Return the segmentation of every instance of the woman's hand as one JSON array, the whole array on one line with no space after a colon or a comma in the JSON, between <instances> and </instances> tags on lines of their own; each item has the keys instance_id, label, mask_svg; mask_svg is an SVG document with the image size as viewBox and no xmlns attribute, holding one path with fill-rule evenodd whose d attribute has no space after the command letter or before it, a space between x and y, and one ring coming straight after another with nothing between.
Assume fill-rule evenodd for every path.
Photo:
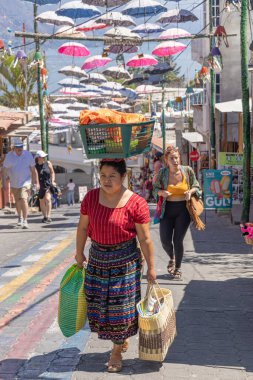
<instances>
[{"instance_id":1,"label":"woman's hand","mask_svg":"<svg viewBox=\"0 0 253 380\"><path fill-rule=\"evenodd\" d=\"M155 282L156 278L156 273L154 269L148 269L147 272L147 281L153 283Z\"/></svg>"},{"instance_id":2,"label":"woman's hand","mask_svg":"<svg viewBox=\"0 0 253 380\"><path fill-rule=\"evenodd\" d=\"M82 268L84 267L84 263L88 262L87 261L87 260L84 254L76 254L75 257L75 259L77 263L78 267Z\"/></svg>"},{"instance_id":3,"label":"woman's hand","mask_svg":"<svg viewBox=\"0 0 253 380\"><path fill-rule=\"evenodd\" d=\"M167 198L173 194L171 193L166 190L160 190L158 195L164 197L162 198Z\"/></svg>"},{"instance_id":4,"label":"woman's hand","mask_svg":"<svg viewBox=\"0 0 253 380\"><path fill-rule=\"evenodd\" d=\"M191 190L187 190L189 191L184 192L185 196L185 200L188 201L191 199L192 194Z\"/></svg>"}]
</instances>

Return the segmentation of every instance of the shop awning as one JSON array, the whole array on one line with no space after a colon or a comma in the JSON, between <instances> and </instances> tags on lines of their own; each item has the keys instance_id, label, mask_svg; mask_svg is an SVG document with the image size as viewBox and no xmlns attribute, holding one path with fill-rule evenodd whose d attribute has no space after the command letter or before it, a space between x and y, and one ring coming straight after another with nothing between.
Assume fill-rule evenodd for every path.
<instances>
[{"instance_id":1,"label":"shop awning","mask_svg":"<svg viewBox=\"0 0 253 380\"><path fill-rule=\"evenodd\" d=\"M241 113L243 112L242 107L242 101L241 99L237 99L235 100L221 103L217 103L215 106L215 109L222 113ZM250 98L249 103L250 107L250 111L252 107L251 106L252 102Z\"/></svg>"},{"instance_id":2,"label":"shop awning","mask_svg":"<svg viewBox=\"0 0 253 380\"><path fill-rule=\"evenodd\" d=\"M191 143L205 142L204 141L203 137L200 133L196 132L186 132L181 134L183 138Z\"/></svg>"}]
</instances>

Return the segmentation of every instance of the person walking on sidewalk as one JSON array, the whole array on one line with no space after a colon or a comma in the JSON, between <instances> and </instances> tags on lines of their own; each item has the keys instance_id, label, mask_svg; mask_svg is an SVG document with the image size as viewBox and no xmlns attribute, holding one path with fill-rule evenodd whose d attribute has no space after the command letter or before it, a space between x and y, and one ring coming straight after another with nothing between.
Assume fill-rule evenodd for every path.
<instances>
[{"instance_id":1,"label":"person walking on sidewalk","mask_svg":"<svg viewBox=\"0 0 253 380\"><path fill-rule=\"evenodd\" d=\"M168 146L165 152L165 161L166 167L161 169L158 174L156 179L153 184L154 192L154 197L158 200L162 196L162 212L160 218L160 237L163 248L166 252L170 259L167 268L169 274L176 279L182 279L181 265L184 252L183 241L191 220L189 213L186 206L192 195L196 193L196 196L201 197L201 192L199 184L191 167L180 165L180 154L178 149L172 146Z\"/></svg>"},{"instance_id":2,"label":"person walking on sidewalk","mask_svg":"<svg viewBox=\"0 0 253 380\"><path fill-rule=\"evenodd\" d=\"M138 318L136 306L140 299L141 265L141 253L136 241L137 236L147 263L147 280L153 282L156 278L154 266L154 250L150 235L149 227L150 217L149 209L146 201L138 195L122 186L127 172L125 159L103 159L100 163L100 188L89 191L82 202L79 222L77 230L76 249L76 261L81 268L86 260L84 249L88 237L91 237L91 245L85 280L85 291L88 309L88 318L91 331L96 332L99 338L113 341L113 346L108 365L108 372L120 372L122 368L122 353L128 349L128 338L136 334L138 329Z\"/></svg>"},{"instance_id":3,"label":"person walking on sidewalk","mask_svg":"<svg viewBox=\"0 0 253 380\"><path fill-rule=\"evenodd\" d=\"M36 169L38 174L40 187L39 190L39 198L41 211L43 216L42 223L47 223L47 224L52 222L51 215L52 203L51 196L51 192L52 186L55 186L55 173L51 162L45 159L48 155L44 151L40 150L36 154Z\"/></svg>"},{"instance_id":4,"label":"person walking on sidewalk","mask_svg":"<svg viewBox=\"0 0 253 380\"><path fill-rule=\"evenodd\" d=\"M28 224L27 220L28 214L28 198L31 186L31 176L32 178L32 183L38 188L39 186L37 173L35 169L35 162L33 157L31 153L23 149L23 141L19 139L14 140L13 150L7 154L3 164L3 184L4 190L6 187L6 179L8 175L10 181L11 191L13 195L15 200L15 204L18 216L17 226L27 230Z\"/></svg>"},{"instance_id":5,"label":"person walking on sidewalk","mask_svg":"<svg viewBox=\"0 0 253 380\"><path fill-rule=\"evenodd\" d=\"M68 206L73 205L74 205L75 201L74 194L75 186L75 182L74 184L73 179L69 179L69 181L67 185L66 184L67 190L67 200Z\"/></svg>"}]
</instances>

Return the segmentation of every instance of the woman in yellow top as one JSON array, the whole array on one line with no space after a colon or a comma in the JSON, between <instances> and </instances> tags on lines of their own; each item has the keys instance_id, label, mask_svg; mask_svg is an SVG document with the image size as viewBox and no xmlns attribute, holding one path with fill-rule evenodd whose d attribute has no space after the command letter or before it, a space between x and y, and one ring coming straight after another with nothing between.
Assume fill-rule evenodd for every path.
<instances>
[{"instance_id":1,"label":"woman in yellow top","mask_svg":"<svg viewBox=\"0 0 253 380\"><path fill-rule=\"evenodd\" d=\"M180 165L180 155L178 149L172 146L169 146L164 154L166 167L160 170L154 183L153 184L153 192L156 199L158 200L159 196L163 198L162 207L162 212L160 218L160 236L162 245L170 259L167 267L168 273L172 275L174 279L182 279L181 265L184 251L183 242L186 233L191 221L189 213L186 206L186 201L190 200L192 194L196 194L199 197L201 197L201 192L199 184L191 167Z\"/></svg>"}]
</instances>

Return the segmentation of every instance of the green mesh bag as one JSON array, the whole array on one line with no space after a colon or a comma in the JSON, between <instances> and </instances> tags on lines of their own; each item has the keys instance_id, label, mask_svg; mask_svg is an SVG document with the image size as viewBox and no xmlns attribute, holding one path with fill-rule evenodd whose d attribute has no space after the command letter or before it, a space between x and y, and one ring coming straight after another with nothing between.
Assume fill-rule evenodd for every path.
<instances>
[{"instance_id":1,"label":"green mesh bag","mask_svg":"<svg viewBox=\"0 0 253 380\"><path fill-rule=\"evenodd\" d=\"M60 284L59 298L58 317L58 323L60 328L62 332L65 337L69 337L73 335L79 331L85 324L87 317L87 307L84 290L85 268L79 268L77 264L73 264L66 272L63 277Z\"/></svg>"}]
</instances>

